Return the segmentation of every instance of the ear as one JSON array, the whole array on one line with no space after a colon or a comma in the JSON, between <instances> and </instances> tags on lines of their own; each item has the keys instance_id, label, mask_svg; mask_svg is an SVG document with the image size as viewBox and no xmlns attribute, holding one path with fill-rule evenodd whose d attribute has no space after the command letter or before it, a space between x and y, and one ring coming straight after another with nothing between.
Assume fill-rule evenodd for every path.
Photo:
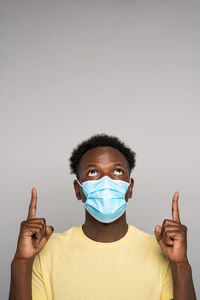
<instances>
[{"instance_id":1,"label":"ear","mask_svg":"<svg viewBox=\"0 0 200 300\"><path fill-rule=\"evenodd\" d=\"M129 198L127 199L132 198L132 193L134 185L134 181L132 177L131 180L127 193L127 198Z\"/></svg>"},{"instance_id":2,"label":"ear","mask_svg":"<svg viewBox=\"0 0 200 300\"><path fill-rule=\"evenodd\" d=\"M73 185L74 183L74 188L77 199L79 200L83 199L81 198L80 187L81 189L80 185L79 185L77 180L74 180Z\"/></svg>"}]
</instances>

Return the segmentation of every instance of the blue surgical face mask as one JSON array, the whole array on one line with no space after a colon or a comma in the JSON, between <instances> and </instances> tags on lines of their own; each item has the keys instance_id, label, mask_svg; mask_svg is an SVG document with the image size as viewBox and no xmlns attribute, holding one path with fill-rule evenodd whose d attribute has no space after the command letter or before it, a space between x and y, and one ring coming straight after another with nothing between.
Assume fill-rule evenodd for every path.
<instances>
[{"instance_id":1,"label":"blue surgical face mask","mask_svg":"<svg viewBox=\"0 0 200 300\"><path fill-rule=\"evenodd\" d=\"M91 180L83 182L82 186L78 180L77 180L79 184L82 188L85 195L87 199L84 203L82 203L86 210L96 219L101 222L105 223L109 223L114 221L120 217L124 212L127 206L127 203L125 199L125 195L128 189L129 183L125 181L119 180L114 180L107 176L105 176L100 179L96 180Z\"/></svg>"}]
</instances>

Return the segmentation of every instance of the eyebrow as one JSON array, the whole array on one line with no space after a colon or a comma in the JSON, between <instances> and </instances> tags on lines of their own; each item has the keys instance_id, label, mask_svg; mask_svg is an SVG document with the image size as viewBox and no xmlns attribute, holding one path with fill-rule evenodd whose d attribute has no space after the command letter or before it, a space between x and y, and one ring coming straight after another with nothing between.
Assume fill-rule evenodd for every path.
<instances>
[{"instance_id":1,"label":"eyebrow","mask_svg":"<svg viewBox=\"0 0 200 300\"><path fill-rule=\"evenodd\" d=\"M119 163L115 163L117 164L113 164L113 166L120 166L124 167L125 166Z\"/></svg>"},{"instance_id":2,"label":"eyebrow","mask_svg":"<svg viewBox=\"0 0 200 300\"><path fill-rule=\"evenodd\" d=\"M86 166L86 168L91 167L97 167L97 165L95 164L90 164Z\"/></svg>"},{"instance_id":3,"label":"eyebrow","mask_svg":"<svg viewBox=\"0 0 200 300\"><path fill-rule=\"evenodd\" d=\"M98 167L98 165L94 164L89 164L85 167L87 168L92 167ZM116 163L111 166L118 166L125 167L125 166L119 163Z\"/></svg>"}]
</instances>

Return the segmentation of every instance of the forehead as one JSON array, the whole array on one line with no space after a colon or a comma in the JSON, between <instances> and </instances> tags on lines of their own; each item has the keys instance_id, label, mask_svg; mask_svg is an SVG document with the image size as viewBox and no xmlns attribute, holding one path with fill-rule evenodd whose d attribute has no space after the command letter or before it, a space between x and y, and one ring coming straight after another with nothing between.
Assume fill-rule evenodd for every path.
<instances>
[{"instance_id":1,"label":"forehead","mask_svg":"<svg viewBox=\"0 0 200 300\"><path fill-rule=\"evenodd\" d=\"M80 169L84 169L89 164L97 164L105 165L114 163L118 162L122 164L127 167L128 167L128 162L123 154L117 149L113 147L107 146L99 146L101 147L96 147L85 152L80 161L79 167Z\"/></svg>"}]
</instances>

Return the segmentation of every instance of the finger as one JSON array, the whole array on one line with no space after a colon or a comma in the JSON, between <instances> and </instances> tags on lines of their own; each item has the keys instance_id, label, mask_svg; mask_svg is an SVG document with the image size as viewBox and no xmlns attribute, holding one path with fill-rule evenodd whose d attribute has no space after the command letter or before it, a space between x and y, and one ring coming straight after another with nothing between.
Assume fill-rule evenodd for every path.
<instances>
[{"instance_id":1,"label":"finger","mask_svg":"<svg viewBox=\"0 0 200 300\"><path fill-rule=\"evenodd\" d=\"M53 226L46 226L45 233L43 237L40 241L38 241L36 245L42 248L46 243L52 234L54 230Z\"/></svg>"},{"instance_id":2,"label":"finger","mask_svg":"<svg viewBox=\"0 0 200 300\"><path fill-rule=\"evenodd\" d=\"M21 234L24 238L27 237L29 237L32 241L34 248L37 248L40 243L44 237L45 235L45 228L44 228L40 225L35 226L28 224L25 225L27 226L24 226L22 231Z\"/></svg>"},{"instance_id":3,"label":"finger","mask_svg":"<svg viewBox=\"0 0 200 300\"><path fill-rule=\"evenodd\" d=\"M173 231L175 230L171 231L169 230L165 232L164 233L162 236L162 238L165 243L166 244L170 246L172 246L174 243L174 237L177 235L178 231Z\"/></svg>"},{"instance_id":4,"label":"finger","mask_svg":"<svg viewBox=\"0 0 200 300\"><path fill-rule=\"evenodd\" d=\"M169 225L167 226L162 227L162 230L161 235L165 233L167 231L173 231L174 229L174 231L178 230L182 230L182 229L179 224L179 226L173 226Z\"/></svg>"},{"instance_id":5,"label":"finger","mask_svg":"<svg viewBox=\"0 0 200 300\"><path fill-rule=\"evenodd\" d=\"M183 240L182 236L180 232L181 231L172 230L174 231L168 231L163 234L162 238L166 244L173 245L175 239L176 240Z\"/></svg>"},{"instance_id":6,"label":"finger","mask_svg":"<svg viewBox=\"0 0 200 300\"><path fill-rule=\"evenodd\" d=\"M25 224L22 229L21 234L23 236L30 236L30 232L32 237L33 234L36 238L38 235L38 233L40 233L44 235L45 233L45 229L44 225L40 224Z\"/></svg>"},{"instance_id":7,"label":"finger","mask_svg":"<svg viewBox=\"0 0 200 300\"><path fill-rule=\"evenodd\" d=\"M39 238L40 240L43 235L44 237L44 233L42 233L42 228L33 226L27 226L22 228L24 229L21 232L21 237L24 238L28 238L32 240L34 242L36 242Z\"/></svg>"},{"instance_id":8,"label":"finger","mask_svg":"<svg viewBox=\"0 0 200 300\"><path fill-rule=\"evenodd\" d=\"M167 219L165 219L162 224L162 227L170 225L175 226L176 226L180 227L180 223L173 220Z\"/></svg>"},{"instance_id":9,"label":"finger","mask_svg":"<svg viewBox=\"0 0 200 300\"><path fill-rule=\"evenodd\" d=\"M32 188L32 195L29 207L27 220L35 218L36 214L37 200L37 192L35 188Z\"/></svg>"},{"instance_id":10,"label":"finger","mask_svg":"<svg viewBox=\"0 0 200 300\"><path fill-rule=\"evenodd\" d=\"M155 231L154 231L158 244L159 242L160 247L164 247L165 245L163 238L162 240L161 231L162 230L161 226L157 225L156 224Z\"/></svg>"},{"instance_id":11,"label":"finger","mask_svg":"<svg viewBox=\"0 0 200 300\"><path fill-rule=\"evenodd\" d=\"M160 241L162 237L161 233L162 231L162 227L158 225L157 224L154 231L157 241L159 242Z\"/></svg>"},{"instance_id":12,"label":"finger","mask_svg":"<svg viewBox=\"0 0 200 300\"><path fill-rule=\"evenodd\" d=\"M172 206L172 217L174 221L181 223L180 218L178 204L179 194L180 193L176 192L173 197Z\"/></svg>"},{"instance_id":13,"label":"finger","mask_svg":"<svg viewBox=\"0 0 200 300\"><path fill-rule=\"evenodd\" d=\"M43 231L45 234L45 230L46 226L42 223L28 223L23 227L27 228L31 227L29 228L40 228L42 232Z\"/></svg>"},{"instance_id":14,"label":"finger","mask_svg":"<svg viewBox=\"0 0 200 300\"><path fill-rule=\"evenodd\" d=\"M35 218L33 219L29 219L24 222L31 224L33 223L34 224L40 224L41 223L45 225L46 227L46 222L45 218Z\"/></svg>"},{"instance_id":15,"label":"finger","mask_svg":"<svg viewBox=\"0 0 200 300\"><path fill-rule=\"evenodd\" d=\"M162 238L166 236L170 236L171 232L173 234L175 232L179 232L180 234L183 230L184 233L184 229L180 228L180 225L179 227L169 226L164 226L166 227L162 228L162 230L161 234Z\"/></svg>"},{"instance_id":16,"label":"finger","mask_svg":"<svg viewBox=\"0 0 200 300\"><path fill-rule=\"evenodd\" d=\"M54 227L52 226L46 226L44 237L48 240L52 233L53 233L54 229Z\"/></svg>"},{"instance_id":17,"label":"finger","mask_svg":"<svg viewBox=\"0 0 200 300\"><path fill-rule=\"evenodd\" d=\"M40 227L38 229L38 227L36 228L32 228L36 231L32 237L33 241L32 239L35 248L37 248L40 243L44 237L45 231L45 229Z\"/></svg>"}]
</instances>

